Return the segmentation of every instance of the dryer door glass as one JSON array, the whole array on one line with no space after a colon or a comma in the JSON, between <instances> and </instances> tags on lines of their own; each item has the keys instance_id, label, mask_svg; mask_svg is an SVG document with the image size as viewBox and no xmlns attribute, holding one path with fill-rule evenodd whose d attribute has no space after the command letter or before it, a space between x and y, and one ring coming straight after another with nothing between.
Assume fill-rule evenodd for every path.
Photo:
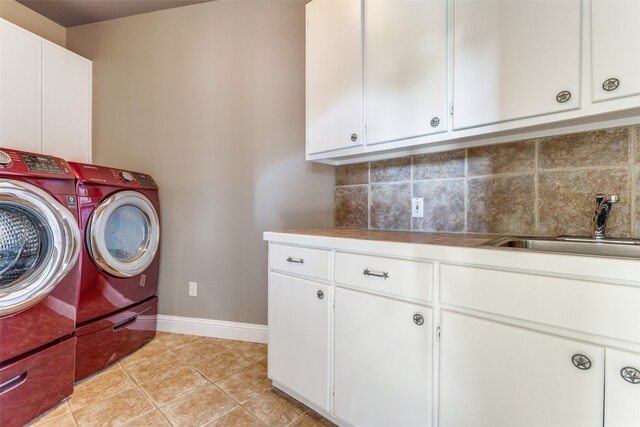
<instances>
[{"instance_id":1,"label":"dryer door glass","mask_svg":"<svg viewBox=\"0 0 640 427\"><path fill-rule=\"evenodd\" d=\"M124 262L131 262L141 257L149 246L149 232L150 226L148 217L137 207L130 205L125 205L116 209L108 218L105 230L105 244L110 254L119 261Z\"/></svg>"},{"instance_id":2,"label":"dryer door glass","mask_svg":"<svg viewBox=\"0 0 640 427\"><path fill-rule=\"evenodd\" d=\"M17 180L0 179L0 316L11 314L32 306L46 297L74 266L79 252L79 232L75 217L54 198L39 188Z\"/></svg>"},{"instance_id":3,"label":"dryer door glass","mask_svg":"<svg viewBox=\"0 0 640 427\"><path fill-rule=\"evenodd\" d=\"M152 202L141 193L134 191L121 191L109 196L98 205L89 219L86 231L86 238L88 251L93 261L101 270L115 277L130 277L140 274L149 267L154 260L158 249L160 232L158 215Z\"/></svg>"}]
</instances>

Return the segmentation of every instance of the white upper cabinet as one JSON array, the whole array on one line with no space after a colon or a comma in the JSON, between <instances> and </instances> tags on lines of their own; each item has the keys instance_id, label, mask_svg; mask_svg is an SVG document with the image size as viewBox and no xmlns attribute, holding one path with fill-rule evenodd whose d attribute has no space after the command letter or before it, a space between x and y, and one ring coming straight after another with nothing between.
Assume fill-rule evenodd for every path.
<instances>
[{"instance_id":1,"label":"white upper cabinet","mask_svg":"<svg viewBox=\"0 0 640 427\"><path fill-rule=\"evenodd\" d=\"M462 129L580 108L581 0L566 0L554 2L526 0L454 0L453 100L454 114L454 129Z\"/></svg>"},{"instance_id":2,"label":"white upper cabinet","mask_svg":"<svg viewBox=\"0 0 640 427\"><path fill-rule=\"evenodd\" d=\"M40 146L40 41L38 37L0 20L0 147L14 148L32 152L39 152Z\"/></svg>"},{"instance_id":3,"label":"white upper cabinet","mask_svg":"<svg viewBox=\"0 0 640 427\"><path fill-rule=\"evenodd\" d=\"M91 62L55 45L46 43L42 45L42 152L46 154L53 154L68 160L86 162L90 161L91 139Z\"/></svg>"},{"instance_id":4,"label":"white upper cabinet","mask_svg":"<svg viewBox=\"0 0 640 427\"><path fill-rule=\"evenodd\" d=\"M306 5L307 28L306 37L306 81L307 153L316 153L356 146L362 144L362 8L360 0L315 0Z\"/></svg>"},{"instance_id":5,"label":"white upper cabinet","mask_svg":"<svg viewBox=\"0 0 640 427\"><path fill-rule=\"evenodd\" d=\"M366 143L374 144L447 131L446 77L447 65L447 0L418 1L367 0L365 4L365 77Z\"/></svg>"},{"instance_id":6,"label":"white upper cabinet","mask_svg":"<svg viewBox=\"0 0 640 427\"><path fill-rule=\"evenodd\" d=\"M92 65L90 61L37 36L4 20L0 21L0 146L27 151L58 156L72 161L91 162L91 79Z\"/></svg>"},{"instance_id":7,"label":"white upper cabinet","mask_svg":"<svg viewBox=\"0 0 640 427\"><path fill-rule=\"evenodd\" d=\"M637 53L640 42L640 2L633 0L591 0L592 26L592 98L594 102L640 94L640 57Z\"/></svg>"},{"instance_id":8,"label":"white upper cabinet","mask_svg":"<svg viewBox=\"0 0 640 427\"><path fill-rule=\"evenodd\" d=\"M640 56L634 53L640 43L640 1L628 0L313 0L307 4L307 159L339 164L391 158L403 155L585 131L640 122Z\"/></svg>"}]
</instances>

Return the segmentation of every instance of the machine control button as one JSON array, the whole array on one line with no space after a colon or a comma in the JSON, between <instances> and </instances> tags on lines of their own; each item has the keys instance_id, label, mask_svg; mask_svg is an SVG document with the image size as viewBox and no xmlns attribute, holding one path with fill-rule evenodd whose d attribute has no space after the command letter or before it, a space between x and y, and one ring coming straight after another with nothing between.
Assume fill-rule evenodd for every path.
<instances>
[{"instance_id":1,"label":"machine control button","mask_svg":"<svg viewBox=\"0 0 640 427\"><path fill-rule=\"evenodd\" d=\"M2 151L0 151L0 166L5 167L9 166L12 162L12 160L10 156L6 153Z\"/></svg>"},{"instance_id":2,"label":"machine control button","mask_svg":"<svg viewBox=\"0 0 640 427\"><path fill-rule=\"evenodd\" d=\"M126 171L121 171L120 174L121 179L126 182L130 182L134 180L134 178L132 174Z\"/></svg>"}]
</instances>

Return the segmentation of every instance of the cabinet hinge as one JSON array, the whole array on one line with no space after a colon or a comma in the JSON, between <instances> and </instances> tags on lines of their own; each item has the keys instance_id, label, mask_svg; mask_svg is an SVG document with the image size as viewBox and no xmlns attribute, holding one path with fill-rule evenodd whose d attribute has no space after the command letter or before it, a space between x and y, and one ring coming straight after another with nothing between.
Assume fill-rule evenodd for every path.
<instances>
[{"instance_id":1,"label":"cabinet hinge","mask_svg":"<svg viewBox=\"0 0 640 427\"><path fill-rule=\"evenodd\" d=\"M436 330L436 338L439 343L440 340L440 333L441 329L439 325Z\"/></svg>"},{"instance_id":2,"label":"cabinet hinge","mask_svg":"<svg viewBox=\"0 0 640 427\"><path fill-rule=\"evenodd\" d=\"M450 115L453 116L454 111L454 107L452 102L450 105Z\"/></svg>"},{"instance_id":3,"label":"cabinet hinge","mask_svg":"<svg viewBox=\"0 0 640 427\"><path fill-rule=\"evenodd\" d=\"M333 387L332 390L332 396L335 397L335 387Z\"/></svg>"}]
</instances>

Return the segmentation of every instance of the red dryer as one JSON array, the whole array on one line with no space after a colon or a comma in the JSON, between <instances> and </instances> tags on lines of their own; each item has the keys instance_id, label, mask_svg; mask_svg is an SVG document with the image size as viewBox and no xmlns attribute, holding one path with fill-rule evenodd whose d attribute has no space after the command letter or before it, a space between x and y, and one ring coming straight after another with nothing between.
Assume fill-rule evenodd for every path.
<instances>
[{"instance_id":1,"label":"red dryer","mask_svg":"<svg viewBox=\"0 0 640 427\"><path fill-rule=\"evenodd\" d=\"M80 259L80 291L77 316L77 330L76 382L102 369L142 346L154 338L156 327L160 232L158 188L152 177L146 174L100 166L70 162L70 166L76 177L76 190L83 247Z\"/></svg>"},{"instance_id":2,"label":"red dryer","mask_svg":"<svg viewBox=\"0 0 640 427\"><path fill-rule=\"evenodd\" d=\"M76 339L74 335L78 290L78 255L81 247L75 190L75 177L66 161L60 158L2 148L0 152L0 426L6 427L21 426L73 393Z\"/></svg>"}]
</instances>

